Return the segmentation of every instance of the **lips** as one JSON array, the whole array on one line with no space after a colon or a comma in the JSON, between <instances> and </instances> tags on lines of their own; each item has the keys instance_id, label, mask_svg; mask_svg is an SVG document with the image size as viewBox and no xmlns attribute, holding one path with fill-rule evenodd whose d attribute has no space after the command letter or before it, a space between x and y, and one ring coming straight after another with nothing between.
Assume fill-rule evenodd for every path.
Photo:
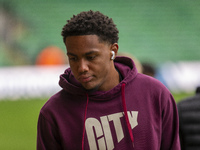
<instances>
[{"instance_id":1,"label":"lips","mask_svg":"<svg viewBox=\"0 0 200 150\"><path fill-rule=\"evenodd\" d=\"M90 82L92 80L92 76L81 76L77 79L82 83Z\"/></svg>"}]
</instances>

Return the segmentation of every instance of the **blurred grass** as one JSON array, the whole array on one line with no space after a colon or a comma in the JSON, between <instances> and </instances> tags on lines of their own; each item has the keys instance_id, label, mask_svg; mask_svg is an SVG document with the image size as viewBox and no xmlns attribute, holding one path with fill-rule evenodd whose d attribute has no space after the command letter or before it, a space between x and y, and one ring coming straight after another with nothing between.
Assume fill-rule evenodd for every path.
<instances>
[{"instance_id":1,"label":"blurred grass","mask_svg":"<svg viewBox=\"0 0 200 150\"><path fill-rule=\"evenodd\" d=\"M36 138L37 120L39 113L40 109L46 101L45 100L41 100L35 99L37 100L28 100L8 101L10 100L4 101L0 101L0 149L3 150L35 150L36 148Z\"/></svg>"},{"instance_id":2,"label":"blurred grass","mask_svg":"<svg viewBox=\"0 0 200 150\"><path fill-rule=\"evenodd\" d=\"M35 150L36 148L37 123L39 112L41 108L47 100L47 99L42 100L38 99L31 99L29 100L22 100L12 101L8 100L0 101L0 150ZM193 93L188 94L186 93L176 94L174 93L173 95L177 103L178 102L182 100L182 99L187 97L193 95Z\"/></svg>"},{"instance_id":3,"label":"blurred grass","mask_svg":"<svg viewBox=\"0 0 200 150\"><path fill-rule=\"evenodd\" d=\"M172 93L173 96L176 102L177 103L186 98L192 96L196 94L194 93Z\"/></svg>"}]
</instances>

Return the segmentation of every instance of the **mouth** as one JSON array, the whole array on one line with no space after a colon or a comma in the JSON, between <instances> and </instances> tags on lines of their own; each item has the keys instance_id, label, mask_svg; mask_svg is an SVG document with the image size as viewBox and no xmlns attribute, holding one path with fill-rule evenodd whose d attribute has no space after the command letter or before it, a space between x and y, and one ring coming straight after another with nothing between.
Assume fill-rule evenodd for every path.
<instances>
[{"instance_id":1,"label":"mouth","mask_svg":"<svg viewBox=\"0 0 200 150\"><path fill-rule=\"evenodd\" d=\"M86 83L91 81L92 80L92 76L81 76L77 79L82 83Z\"/></svg>"}]
</instances>

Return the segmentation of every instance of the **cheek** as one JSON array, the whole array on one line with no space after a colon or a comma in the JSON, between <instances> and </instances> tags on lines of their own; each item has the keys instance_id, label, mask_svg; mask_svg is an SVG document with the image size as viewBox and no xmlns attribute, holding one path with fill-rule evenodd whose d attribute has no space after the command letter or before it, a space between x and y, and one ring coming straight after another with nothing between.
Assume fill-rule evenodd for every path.
<instances>
[{"instance_id":1,"label":"cheek","mask_svg":"<svg viewBox=\"0 0 200 150\"><path fill-rule=\"evenodd\" d=\"M76 65L73 64L75 63L69 63L70 67L71 70L74 76L76 77L77 73Z\"/></svg>"},{"instance_id":2,"label":"cheek","mask_svg":"<svg viewBox=\"0 0 200 150\"><path fill-rule=\"evenodd\" d=\"M110 62L108 61L103 60L101 61L100 61L96 64L93 66L91 66L91 69L96 76L104 78L105 76L106 78L106 74L108 74L110 68L109 65L110 67Z\"/></svg>"}]
</instances>

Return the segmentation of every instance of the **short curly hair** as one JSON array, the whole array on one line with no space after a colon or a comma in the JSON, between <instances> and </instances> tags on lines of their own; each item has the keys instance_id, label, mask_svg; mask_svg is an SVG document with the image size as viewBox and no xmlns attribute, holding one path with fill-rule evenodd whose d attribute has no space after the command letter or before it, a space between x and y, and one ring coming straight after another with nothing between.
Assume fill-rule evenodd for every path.
<instances>
[{"instance_id":1,"label":"short curly hair","mask_svg":"<svg viewBox=\"0 0 200 150\"><path fill-rule=\"evenodd\" d=\"M91 11L84 11L76 15L72 15L74 16L69 20L67 20L67 24L63 27L61 34L63 38L64 44L66 39L66 38L70 36L90 35L96 35L99 37L99 41L104 42L106 42L110 44L118 43L118 38L119 40L118 34L119 32L114 23L112 19L107 16L106 16L98 11L94 11L90 10Z\"/></svg>"}]
</instances>

